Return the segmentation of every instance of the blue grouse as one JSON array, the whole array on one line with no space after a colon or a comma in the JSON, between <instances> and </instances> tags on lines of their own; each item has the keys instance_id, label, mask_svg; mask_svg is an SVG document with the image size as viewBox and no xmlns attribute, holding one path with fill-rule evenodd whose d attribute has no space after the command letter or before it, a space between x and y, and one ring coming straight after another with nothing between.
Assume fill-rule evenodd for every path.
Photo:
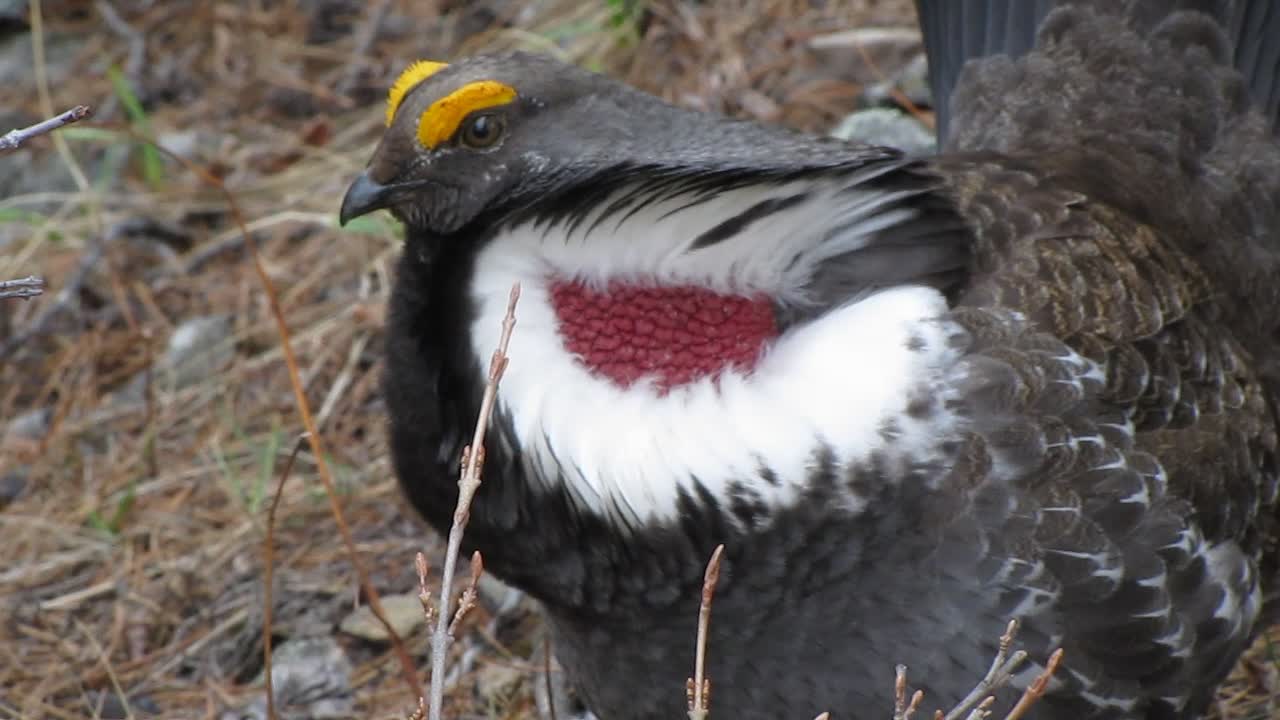
<instances>
[{"instance_id":1,"label":"blue grouse","mask_svg":"<svg viewBox=\"0 0 1280 720\"><path fill-rule=\"evenodd\" d=\"M567 676L602 720L669 720L683 713L703 567L716 544L727 546L708 647L714 716L731 720L884 717L892 710L893 664L904 662L933 705L948 706L982 677L1008 618L1022 620L1021 644L1036 661L1063 647L1066 660L1032 718L1197 718L1240 653L1278 613L1277 411L1280 399L1280 149L1272 127L1280 109L1280 9L1272 2L1079 1L920 0L920 12L946 133L938 156L919 157L681 109L604 77L529 53L414 63L391 89L385 137L342 201L341 220L388 208L406 227L390 309L385 384L393 465L410 502L436 529L450 526L460 452L471 433L512 283L524 288L466 542L495 574L541 601ZM998 711L1041 669L1032 662L998 698Z\"/></svg>"}]
</instances>

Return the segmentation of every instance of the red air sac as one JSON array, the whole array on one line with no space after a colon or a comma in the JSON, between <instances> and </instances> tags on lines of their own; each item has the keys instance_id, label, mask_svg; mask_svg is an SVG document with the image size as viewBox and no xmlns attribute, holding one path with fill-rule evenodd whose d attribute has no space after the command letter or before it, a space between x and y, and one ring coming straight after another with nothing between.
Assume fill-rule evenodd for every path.
<instances>
[{"instance_id":1,"label":"red air sac","mask_svg":"<svg viewBox=\"0 0 1280 720\"><path fill-rule=\"evenodd\" d=\"M552 281L550 293L564 346L593 372L625 388L646 376L654 378L663 391L732 369L749 373L755 366L768 342L779 335L772 302L765 296L749 297L721 294L693 286L659 287L614 283L602 292L575 282Z\"/></svg>"}]
</instances>

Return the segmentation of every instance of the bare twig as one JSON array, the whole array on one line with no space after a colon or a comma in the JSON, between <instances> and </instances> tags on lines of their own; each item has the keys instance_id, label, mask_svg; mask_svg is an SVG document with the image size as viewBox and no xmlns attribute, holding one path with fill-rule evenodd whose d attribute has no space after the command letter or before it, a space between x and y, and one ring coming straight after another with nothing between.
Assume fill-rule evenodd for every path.
<instances>
[{"instance_id":1,"label":"bare twig","mask_svg":"<svg viewBox=\"0 0 1280 720\"><path fill-rule=\"evenodd\" d=\"M555 702L555 692L553 688L551 672L552 656L552 639L548 636L544 641L542 645L543 653L543 676L547 698L548 714L550 720L558 720Z\"/></svg>"},{"instance_id":2,"label":"bare twig","mask_svg":"<svg viewBox=\"0 0 1280 720\"><path fill-rule=\"evenodd\" d=\"M1026 652L1019 650L1010 655L1010 650L1017 633L1018 622L1015 618L1008 623L1005 633L1000 637L998 650L987 673L961 702L945 715L945 720L957 720L971 716L970 711L974 709L988 696L1005 685L1013 674L1026 658Z\"/></svg>"},{"instance_id":3,"label":"bare twig","mask_svg":"<svg viewBox=\"0 0 1280 720\"><path fill-rule=\"evenodd\" d=\"M436 626L432 639L432 656L429 713L430 720L442 720L444 669L448 646L451 640L450 605L453 578L463 533L468 522L471 502L480 483L484 457L484 441L490 416L495 402L498 385L508 363L507 350L515 322L515 311L521 289L517 283L511 290L498 347L494 352L489 366L488 379L482 398L472 443L464 449L458 497L448 538Z\"/></svg>"},{"instance_id":4,"label":"bare twig","mask_svg":"<svg viewBox=\"0 0 1280 720\"><path fill-rule=\"evenodd\" d=\"M297 457L307 440L305 434L299 437L281 472L280 479L269 507L264 543L264 581L263 638L265 684L268 720L275 720L276 714L272 673L273 591L274 547L274 532L276 513L286 483L289 478Z\"/></svg>"},{"instance_id":5,"label":"bare twig","mask_svg":"<svg viewBox=\"0 0 1280 720\"><path fill-rule=\"evenodd\" d=\"M897 86L889 88L889 95L904 108L911 115L931 129L935 127L935 121L932 116L924 112L909 99ZM882 81L888 81L887 77L874 61L864 45L855 41L854 46L863 61L874 74Z\"/></svg>"},{"instance_id":6,"label":"bare twig","mask_svg":"<svg viewBox=\"0 0 1280 720\"><path fill-rule=\"evenodd\" d=\"M1043 695L1050 680L1060 664L1064 653L1063 649L1059 647L1050 657L1044 670L1026 689L1014 708L1006 715L1005 720L1019 720Z\"/></svg>"},{"instance_id":7,"label":"bare twig","mask_svg":"<svg viewBox=\"0 0 1280 720\"><path fill-rule=\"evenodd\" d=\"M906 697L907 681L906 673L907 669L906 665L898 664L895 669L895 697L894 720L910 720L918 709L923 699L923 691L917 690L908 702Z\"/></svg>"},{"instance_id":8,"label":"bare twig","mask_svg":"<svg viewBox=\"0 0 1280 720\"><path fill-rule=\"evenodd\" d=\"M708 563L705 573L700 605L695 654L695 664L694 677L690 678L687 684L688 700L688 715L691 720L705 720L709 711L710 701L710 680L706 677L705 668L706 652L711 606L720 571L722 555L724 548L722 544L715 548Z\"/></svg>"},{"instance_id":9,"label":"bare twig","mask_svg":"<svg viewBox=\"0 0 1280 720\"><path fill-rule=\"evenodd\" d=\"M932 720L984 720L991 716L996 699L995 692L1004 687L1011 679L1013 674L1027 658L1026 652L1021 650L1010 652L1018 630L1018 622L1015 618L1009 622L1000 638L997 652L986 674L974 687L964 699L945 715L942 710L935 710ZM1018 702L1003 720L1019 720L1034 703L1043 695L1049 681L1061 662L1064 650L1058 649L1052 655L1044 671L1026 689ZM918 710L923 700L923 691L917 690L908 702L906 694L907 688L906 665L896 665L893 720L910 720Z\"/></svg>"},{"instance_id":10,"label":"bare twig","mask_svg":"<svg viewBox=\"0 0 1280 720\"><path fill-rule=\"evenodd\" d=\"M991 708L995 702L995 695L988 695L970 711L964 720L986 720L991 714Z\"/></svg>"},{"instance_id":11,"label":"bare twig","mask_svg":"<svg viewBox=\"0 0 1280 720\"><path fill-rule=\"evenodd\" d=\"M0 281L0 299L11 298L28 298L40 295L44 289L44 280L34 275L24 278L6 281Z\"/></svg>"},{"instance_id":12,"label":"bare twig","mask_svg":"<svg viewBox=\"0 0 1280 720\"><path fill-rule=\"evenodd\" d=\"M34 137L47 133L88 117L91 113L90 107L85 105L78 105L53 117L24 128L12 130L0 137L0 153L12 152Z\"/></svg>"}]
</instances>

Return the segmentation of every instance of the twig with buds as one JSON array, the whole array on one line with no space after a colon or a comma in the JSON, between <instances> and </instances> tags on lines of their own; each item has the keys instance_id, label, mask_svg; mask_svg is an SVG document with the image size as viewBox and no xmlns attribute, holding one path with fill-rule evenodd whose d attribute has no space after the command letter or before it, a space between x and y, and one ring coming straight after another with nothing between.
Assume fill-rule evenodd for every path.
<instances>
[{"instance_id":1,"label":"twig with buds","mask_svg":"<svg viewBox=\"0 0 1280 720\"><path fill-rule=\"evenodd\" d=\"M1009 620L1005 633L999 639L998 650L987 673L962 701L945 716L945 720L958 720L969 717L972 711L986 698L1006 684L1012 675L1025 660L1027 655L1025 651L1019 650L1010 655L1010 650L1017 633L1018 620Z\"/></svg>"},{"instance_id":2,"label":"twig with buds","mask_svg":"<svg viewBox=\"0 0 1280 720\"><path fill-rule=\"evenodd\" d=\"M711 606L720 571L721 561L724 545L718 545L712 553L705 572L700 605L695 654L695 663L694 676L688 679L686 689L688 697L688 717L692 720L706 720L709 711L710 701L710 682L705 673L706 648Z\"/></svg>"},{"instance_id":3,"label":"twig with buds","mask_svg":"<svg viewBox=\"0 0 1280 720\"><path fill-rule=\"evenodd\" d=\"M512 287L498 347L491 358L487 384L482 398L472 442L463 452L461 477L459 481L459 494L448 539L435 629L432 639L432 659L429 710L430 720L442 720L444 677L448 646L456 623L451 615L449 606L452 593L452 583L464 530L469 520L471 501L480 485L484 456L484 441L488 424L496 399L497 388L508 363L507 350L515 322L515 310L521 289L517 283ZM474 604L474 589L482 566L478 552L473 558L470 596L464 594L460 608L469 608L468 603Z\"/></svg>"},{"instance_id":4,"label":"twig with buds","mask_svg":"<svg viewBox=\"0 0 1280 720\"><path fill-rule=\"evenodd\" d=\"M1005 686L1010 680L1013 674L1026 659L1027 653L1021 650L1010 652L1017 633L1018 623L1016 619L1010 621L1000 638L997 652L988 671L963 700L945 715L941 710L934 711L933 720L985 720L991 716L996 699L994 693ZM1050 657L1043 671L1025 690L1017 703L1005 716L1003 720L1019 720L1043 696L1049 681L1060 665L1064 652L1060 647ZM923 693L918 690L907 700L907 689L906 666L899 664L896 668L894 720L911 720L922 702Z\"/></svg>"}]
</instances>

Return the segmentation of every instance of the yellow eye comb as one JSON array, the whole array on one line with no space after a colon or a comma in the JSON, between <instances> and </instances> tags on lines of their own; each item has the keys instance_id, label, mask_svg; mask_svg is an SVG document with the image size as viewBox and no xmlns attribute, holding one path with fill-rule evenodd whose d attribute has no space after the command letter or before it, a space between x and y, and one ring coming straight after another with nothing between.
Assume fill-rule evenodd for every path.
<instances>
[{"instance_id":1,"label":"yellow eye comb","mask_svg":"<svg viewBox=\"0 0 1280 720\"><path fill-rule=\"evenodd\" d=\"M419 60L412 63L401 73L392 86L389 92L386 114L386 123L388 127L392 124L395 114L404 97L411 89L448 65L445 63Z\"/></svg>"}]
</instances>

